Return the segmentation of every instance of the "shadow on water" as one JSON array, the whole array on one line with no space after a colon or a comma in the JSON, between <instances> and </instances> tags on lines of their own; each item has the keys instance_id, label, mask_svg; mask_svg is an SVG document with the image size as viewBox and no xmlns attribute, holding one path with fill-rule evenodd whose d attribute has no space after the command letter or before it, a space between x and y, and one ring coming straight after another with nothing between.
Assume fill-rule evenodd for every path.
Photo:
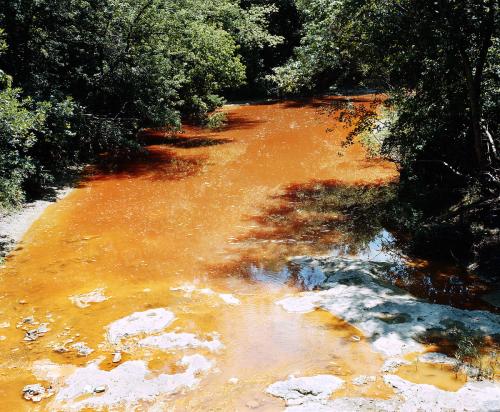
<instances>
[{"instance_id":1,"label":"shadow on water","mask_svg":"<svg viewBox=\"0 0 500 412\"><path fill-rule=\"evenodd\" d=\"M228 119L227 124L220 129L224 131L247 130L252 129L266 122L265 120L257 119L248 117L240 114L236 112L237 113L228 113Z\"/></svg>"},{"instance_id":2,"label":"shadow on water","mask_svg":"<svg viewBox=\"0 0 500 412\"><path fill-rule=\"evenodd\" d=\"M183 179L197 175L208 161L208 155L197 155L183 156L165 148L151 147L133 158L133 160L126 160L113 163L107 163L103 166L89 169L86 178L80 183L79 187L84 187L88 181L126 179L135 178L148 179L152 181L174 181Z\"/></svg>"},{"instance_id":3,"label":"shadow on water","mask_svg":"<svg viewBox=\"0 0 500 412\"><path fill-rule=\"evenodd\" d=\"M257 282L289 284L307 290L315 289L324 282L325 276L319 267L312 267L291 261L290 257L307 255L320 256L345 257L361 261L384 263L387 268L382 276L384 281L405 290L418 297L434 302L462 308L495 310L492 306L481 300L481 296L488 292L492 286L482 279L449 262L431 262L409 257L406 253L411 239L399 229L401 220L406 212L398 202L397 184L346 185L335 181L318 181L300 185L291 185L280 195L273 199L274 205L262 211L259 215L248 217L254 228L233 241L233 260L223 266L214 269L222 274L235 273Z\"/></svg>"},{"instance_id":4,"label":"shadow on water","mask_svg":"<svg viewBox=\"0 0 500 412\"><path fill-rule=\"evenodd\" d=\"M301 108L306 107L325 110L324 109L329 107L333 104L342 102L343 103L368 103L372 104L374 101L374 94L367 94L365 95L356 95L350 96L346 95L336 96L321 97L309 98L305 98L292 100L288 100L283 102L283 108Z\"/></svg>"},{"instance_id":5,"label":"shadow on water","mask_svg":"<svg viewBox=\"0 0 500 412\"><path fill-rule=\"evenodd\" d=\"M141 139L146 146L155 145L163 145L177 148L190 149L190 148L207 147L221 145L233 142L233 140L229 139L214 138L208 137L188 137L190 138L179 136L159 136L149 134L151 135L144 135Z\"/></svg>"}]
</instances>

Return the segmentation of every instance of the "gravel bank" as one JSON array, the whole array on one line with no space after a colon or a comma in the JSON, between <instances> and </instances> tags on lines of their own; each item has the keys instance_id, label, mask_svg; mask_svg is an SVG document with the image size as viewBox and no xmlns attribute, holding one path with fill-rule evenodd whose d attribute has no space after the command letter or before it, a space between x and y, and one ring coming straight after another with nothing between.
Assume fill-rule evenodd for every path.
<instances>
[{"instance_id":1,"label":"gravel bank","mask_svg":"<svg viewBox=\"0 0 500 412\"><path fill-rule=\"evenodd\" d=\"M31 226L42 214L48 206L63 198L71 192L73 188L67 187L62 189L57 190L53 199L49 200L39 200L29 203L24 204L20 209L10 213L4 214L0 214L0 259L9 254L21 240Z\"/></svg>"}]
</instances>

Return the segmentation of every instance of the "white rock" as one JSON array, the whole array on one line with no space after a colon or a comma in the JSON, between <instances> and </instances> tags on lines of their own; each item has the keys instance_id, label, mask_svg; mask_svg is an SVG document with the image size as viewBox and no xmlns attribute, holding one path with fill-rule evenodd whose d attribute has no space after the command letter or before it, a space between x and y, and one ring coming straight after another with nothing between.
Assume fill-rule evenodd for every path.
<instances>
[{"instance_id":1,"label":"white rock","mask_svg":"<svg viewBox=\"0 0 500 412\"><path fill-rule=\"evenodd\" d=\"M86 342L78 342L70 346L77 351L78 356L87 356L91 354L91 353L95 351L89 347L84 343Z\"/></svg>"},{"instance_id":2,"label":"white rock","mask_svg":"<svg viewBox=\"0 0 500 412\"><path fill-rule=\"evenodd\" d=\"M108 299L104 294L104 288L99 288L85 294L70 296L69 298L76 306L80 308L84 308L89 307L91 303L97 303L105 301Z\"/></svg>"},{"instance_id":3,"label":"white rock","mask_svg":"<svg viewBox=\"0 0 500 412\"><path fill-rule=\"evenodd\" d=\"M118 343L122 338L143 333L151 333L160 331L170 325L175 318L173 313L163 308L158 308L140 312L136 312L128 316L118 320L112 323L108 326L107 335L109 341L114 344Z\"/></svg>"},{"instance_id":4,"label":"white rock","mask_svg":"<svg viewBox=\"0 0 500 412\"><path fill-rule=\"evenodd\" d=\"M352 378L352 383L357 386L362 386L376 381L376 377L374 376L361 375L353 379Z\"/></svg>"},{"instance_id":5,"label":"white rock","mask_svg":"<svg viewBox=\"0 0 500 412\"><path fill-rule=\"evenodd\" d=\"M181 291L185 293L186 294L190 294L196 290L196 288L194 285L187 283L184 284L178 287L171 287L170 290L173 291Z\"/></svg>"},{"instance_id":6,"label":"white rock","mask_svg":"<svg viewBox=\"0 0 500 412\"><path fill-rule=\"evenodd\" d=\"M155 336L149 336L139 341L139 345L147 347L154 347L165 351L177 349L196 348L204 348L209 350L215 352L223 348L222 343L215 337L211 340L201 340L196 337L196 335L189 333L183 333L171 332Z\"/></svg>"},{"instance_id":7,"label":"white rock","mask_svg":"<svg viewBox=\"0 0 500 412\"><path fill-rule=\"evenodd\" d=\"M433 352L429 352L419 356L418 359L420 362L438 364L442 364L454 366L459 362L454 358L449 357L446 355L441 353Z\"/></svg>"},{"instance_id":8,"label":"white rock","mask_svg":"<svg viewBox=\"0 0 500 412\"><path fill-rule=\"evenodd\" d=\"M122 357L121 352L117 352L113 354L112 362L115 363L119 363L121 361Z\"/></svg>"},{"instance_id":9,"label":"white rock","mask_svg":"<svg viewBox=\"0 0 500 412\"><path fill-rule=\"evenodd\" d=\"M341 379L331 375L318 375L309 377L292 377L285 381L279 381L269 386L265 391L273 396L283 398L287 405L298 405L310 402L316 402L328 399L332 393L341 388L345 382Z\"/></svg>"},{"instance_id":10,"label":"white rock","mask_svg":"<svg viewBox=\"0 0 500 412\"><path fill-rule=\"evenodd\" d=\"M372 343L373 348L378 352L382 353L386 356L396 356L407 353L416 352L422 349L422 345L411 338L405 338L400 333L391 332L386 335L374 340Z\"/></svg>"},{"instance_id":11,"label":"white rock","mask_svg":"<svg viewBox=\"0 0 500 412\"><path fill-rule=\"evenodd\" d=\"M208 296L216 295L227 304L232 305L238 305L241 303L240 300L233 295L228 293L215 293L212 289L208 288L203 288L199 289L191 284L187 283L177 287L173 287L169 289L172 291L179 291L184 292L184 296L187 297L191 296L194 293L202 294Z\"/></svg>"},{"instance_id":12,"label":"white rock","mask_svg":"<svg viewBox=\"0 0 500 412\"><path fill-rule=\"evenodd\" d=\"M26 332L24 339L24 341L34 341L45 334L50 330L48 327L48 323L43 323L38 326L38 328L27 331Z\"/></svg>"},{"instance_id":13,"label":"white rock","mask_svg":"<svg viewBox=\"0 0 500 412\"><path fill-rule=\"evenodd\" d=\"M237 384L239 381L239 379L235 377L231 378L227 381L231 384Z\"/></svg>"},{"instance_id":14,"label":"white rock","mask_svg":"<svg viewBox=\"0 0 500 412\"><path fill-rule=\"evenodd\" d=\"M235 297L231 294L219 294L219 297L226 303L230 305L238 305L241 303L240 300Z\"/></svg>"},{"instance_id":15,"label":"white rock","mask_svg":"<svg viewBox=\"0 0 500 412\"><path fill-rule=\"evenodd\" d=\"M52 350L57 353L65 353L69 351L66 347L65 345L67 345L64 343L62 344L58 343L57 343L52 346Z\"/></svg>"},{"instance_id":16,"label":"white rock","mask_svg":"<svg viewBox=\"0 0 500 412\"><path fill-rule=\"evenodd\" d=\"M467 411L470 412L475 411L488 412L499 411L500 407L500 383L486 382L468 382L456 392L450 392L439 389L434 386L425 384L415 384L407 381L395 375L387 375L383 377L387 385L392 386L397 393L404 399L401 409L403 411L415 411L419 410L428 411L432 411L453 410L457 412Z\"/></svg>"},{"instance_id":17,"label":"white rock","mask_svg":"<svg viewBox=\"0 0 500 412\"><path fill-rule=\"evenodd\" d=\"M330 401L314 402L314 401L295 406L290 406L285 409L286 412L377 412L386 411L388 412L399 411L400 403L397 399L386 400L363 398L338 398ZM415 411L405 411L408 412L417 412Z\"/></svg>"},{"instance_id":18,"label":"white rock","mask_svg":"<svg viewBox=\"0 0 500 412\"><path fill-rule=\"evenodd\" d=\"M305 402L300 405L287 407L286 412L332 412L371 411L376 412L381 411L418 412L422 411L437 412L449 411L458 412L498 412L500 403L500 384L489 382L469 382L456 392L443 391L431 385L419 384L414 384L394 375L385 375L384 380L389 386L393 387L397 394L392 399L386 400L363 398L340 398L321 402L312 400Z\"/></svg>"},{"instance_id":19,"label":"white rock","mask_svg":"<svg viewBox=\"0 0 500 412\"><path fill-rule=\"evenodd\" d=\"M318 309L323 309L360 329L367 338L372 342L374 349L388 356L398 356L425 349L419 342L429 329L448 330L453 326L458 326L484 336L500 334L500 316L486 311L470 311L437 304L433 304L417 299L401 289L390 286L380 279L388 267L378 263L353 259L331 258L301 258L301 264L320 265L327 278L322 287L329 289L316 292L304 292L281 300L277 303L290 312L306 313Z\"/></svg>"},{"instance_id":20,"label":"white rock","mask_svg":"<svg viewBox=\"0 0 500 412\"><path fill-rule=\"evenodd\" d=\"M53 395L53 393L50 389L48 390L40 384L32 384L30 385L26 385L23 389L23 395L24 399L29 400L35 402L40 402L42 399L47 398Z\"/></svg>"},{"instance_id":21,"label":"white rock","mask_svg":"<svg viewBox=\"0 0 500 412\"><path fill-rule=\"evenodd\" d=\"M198 375L207 371L214 366L213 362L198 354L190 356L184 356L178 364L186 368L185 372L170 375L162 374L152 377L145 361L140 360L128 361L121 364L109 371L101 370L98 362L93 362L84 367L72 368L67 365L57 365L49 362L39 363L36 367L37 374L47 379L52 376L54 385L63 380L62 384L55 397L54 402L50 405L52 410L63 410L78 411L85 408L94 409L119 408L133 411L138 402L145 401L152 401L159 396L174 393L183 388L193 389L199 382ZM74 371L64 379L64 371L69 370ZM93 388L91 393L87 390Z\"/></svg>"},{"instance_id":22,"label":"white rock","mask_svg":"<svg viewBox=\"0 0 500 412\"><path fill-rule=\"evenodd\" d=\"M391 373L396 371L400 366L405 365L410 365L410 362L400 358L388 358L384 363L381 368L381 372L385 373L389 372Z\"/></svg>"},{"instance_id":23,"label":"white rock","mask_svg":"<svg viewBox=\"0 0 500 412\"><path fill-rule=\"evenodd\" d=\"M299 295L299 297L295 296L286 298L281 300L277 303L283 307L287 311L291 313L308 313L313 311L317 309L321 303L321 297L316 295L314 292L309 292L311 293Z\"/></svg>"}]
</instances>

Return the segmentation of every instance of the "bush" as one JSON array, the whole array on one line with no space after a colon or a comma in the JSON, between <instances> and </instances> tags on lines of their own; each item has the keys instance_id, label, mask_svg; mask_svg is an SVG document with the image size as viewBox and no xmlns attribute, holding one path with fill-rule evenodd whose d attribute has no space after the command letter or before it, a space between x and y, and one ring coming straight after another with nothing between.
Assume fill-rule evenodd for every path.
<instances>
[{"instance_id":1,"label":"bush","mask_svg":"<svg viewBox=\"0 0 500 412\"><path fill-rule=\"evenodd\" d=\"M37 140L37 132L43 128L46 118L46 105L35 106L31 99L21 99L19 89L13 89L8 84L5 90L0 91L0 209L6 209L14 207L25 200L24 184L31 178L36 175L36 164L30 152Z\"/></svg>"}]
</instances>

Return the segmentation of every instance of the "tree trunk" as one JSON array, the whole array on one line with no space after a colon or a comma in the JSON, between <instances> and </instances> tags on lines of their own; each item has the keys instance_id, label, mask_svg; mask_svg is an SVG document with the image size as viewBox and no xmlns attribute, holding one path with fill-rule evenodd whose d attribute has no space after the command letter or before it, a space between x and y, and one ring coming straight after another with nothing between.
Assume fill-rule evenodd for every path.
<instances>
[{"instance_id":1,"label":"tree trunk","mask_svg":"<svg viewBox=\"0 0 500 412\"><path fill-rule=\"evenodd\" d=\"M469 90L469 96L471 112L471 118L472 128L474 140L474 148L475 156L478 168L482 169L484 165L483 145L482 140L481 117L481 103L480 99L481 93L480 88L478 91L476 87L472 86Z\"/></svg>"}]
</instances>

